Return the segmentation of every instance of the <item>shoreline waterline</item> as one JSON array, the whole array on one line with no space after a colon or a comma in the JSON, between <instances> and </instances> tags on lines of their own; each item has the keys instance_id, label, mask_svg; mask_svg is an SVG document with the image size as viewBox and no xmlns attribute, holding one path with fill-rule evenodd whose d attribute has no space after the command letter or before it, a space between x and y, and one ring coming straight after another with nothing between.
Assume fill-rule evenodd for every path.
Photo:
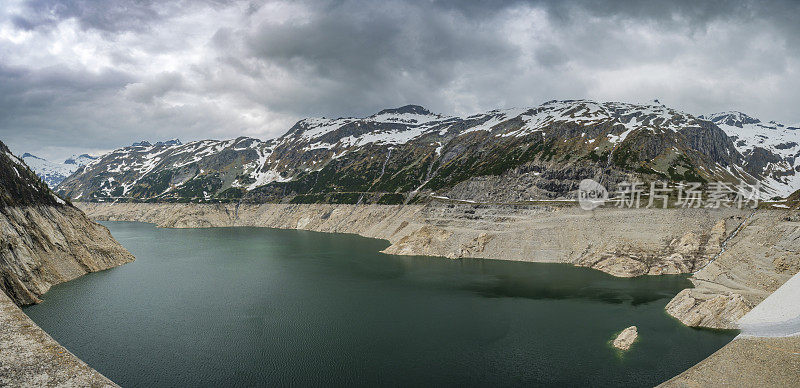
<instances>
[{"instance_id":1,"label":"shoreline waterline","mask_svg":"<svg viewBox=\"0 0 800 388\"><path fill-rule=\"evenodd\" d=\"M361 383L437 381L450 384L467 377L485 384L520 382L547 384L585 384L585 375L613 385L628 382L658 384L692 365L731 340L736 333L689 329L664 313L664 304L689 282L683 277L615 278L595 270L560 264L542 264L476 259L450 260L439 258L379 254L387 242L349 235L258 228L162 229L147 224L120 222L105 223L117 239L138 257L135 263L54 287L41 305L26 307L26 313L77 355L121 385L165 385L176 372L183 383L210 384L320 382L325 377L342 382ZM612 333L638 322L643 338L620 360L606 344ZM554 360L567 363L578 353L587 361L572 360L584 373L561 369ZM142 381L130 364L157 380ZM670 370L657 371L665 356L672 361ZM130 336L135 337L140 350L131 350ZM125 362L113 358L120 353L126 354ZM84 316L94 316L96 320L80 322ZM609 362L600 369L590 364Z\"/></svg>"}]
</instances>

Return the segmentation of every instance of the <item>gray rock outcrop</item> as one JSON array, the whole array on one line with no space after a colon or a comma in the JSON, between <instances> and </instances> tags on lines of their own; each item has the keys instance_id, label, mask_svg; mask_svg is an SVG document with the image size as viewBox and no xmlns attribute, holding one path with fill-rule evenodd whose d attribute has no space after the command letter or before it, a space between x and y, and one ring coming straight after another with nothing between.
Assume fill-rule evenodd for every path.
<instances>
[{"instance_id":1,"label":"gray rock outcrop","mask_svg":"<svg viewBox=\"0 0 800 388\"><path fill-rule=\"evenodd\" d=\"M71 206L29 206L0 208L0 291L4 292L18 305L34 304L40 301L39 297L53 285L67 281L88 273L108 269L134 260L133 256L114 240L106 228L89 220L83 212Z\"/></svg>"}]
</instances>

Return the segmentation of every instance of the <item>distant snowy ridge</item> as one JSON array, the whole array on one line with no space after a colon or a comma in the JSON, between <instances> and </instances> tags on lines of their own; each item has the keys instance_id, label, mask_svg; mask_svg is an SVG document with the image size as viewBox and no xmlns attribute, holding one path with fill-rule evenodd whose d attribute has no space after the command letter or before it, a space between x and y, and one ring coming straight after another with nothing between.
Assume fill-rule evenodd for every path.
<instances>
[{"instance_id":1,"label":"distant snowy ridge","mask_svg":"<svg viewBox=\"0 0 800 388\"><path fill-rule=\"evenodd\" d=\"M85 165L94 160L98 158L85 153L80 155L74 155L65 160L63 164L69 164L74 165L81 166Z\"/></svg>"},{"instance_id":2,"label":"distant snowy ridge","mask_svg":"<svg viewBox=\"0 0 800 388\"><path fill-rule=\"evenodd\" d=\"M29 153L24 153L21 158L48 186L54 189L66 178L72 174L80 167L98 158L86 154L78 155L74 155L67 159L62 163L51 162L43 158L38 157Z\"/></svg>"}]
</instances>

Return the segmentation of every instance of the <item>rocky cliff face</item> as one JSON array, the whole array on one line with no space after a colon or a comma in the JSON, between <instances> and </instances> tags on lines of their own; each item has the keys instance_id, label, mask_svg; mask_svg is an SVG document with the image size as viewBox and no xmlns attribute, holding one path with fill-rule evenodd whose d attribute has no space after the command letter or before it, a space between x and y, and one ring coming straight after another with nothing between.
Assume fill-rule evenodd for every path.
<instances>
[{"instance_id":1,"label":"rocky cliff face","mask_svg":"<svg viewBox=\"0 0 800 388\"><path fill-rule=\"evenodd\" d=\"M793 191L795 159L786 159L797 150L789 141L772 146L756 143L737 147L731 134L740 127L729 127L727 116L717 114L709 120L656 104L600 103L586 100L553 101L531 108L492 111L467 117L442 116L415 105L384 110L366 118L304 119L294 125L285 135L267 142L246 137L223 141L206 140L183 144L168 143L154 144L144 143L118 149L83 167L59 186L60 193L79 200L224 201L315 203L366 203L395 204L425 201L432 194L468 200L505 203L547 198L570 197L582 179L593 178L610 187L625 179L687 181L764 181L765 196L785 195ZM787 130L787 139L798 133Z\"/></svg>"},{"instance_id":2,"label":"rocky cliff face","mask_svg":"<svg viewBox=\"0 0 800 388\"><path fill-rule=\"evenodd\" d=\"M41 179L36 174L32 172L22 160L13 155L4 143L0 142L0 209L11 207L36 206L62 206L66 205L65 201L55 195Z\"/></svg>"},{"instance_id":3,"label":"rocky cliff face","mask_svg":"<svg viewBox=\"0 0 800 388\"><path fill-rule=\"evenodd\" d=\"M114 240L106 228L91 221L79 210L71 206L27 206L0 208L0 288L18 305L32 304L40 301L39 297L53 285L67 281L88 273L108 269L134 260L133 256Z\"/></svg>"},{"instance_id":4,"label":"rocky cliff face","mask_svg":"<svg viewBox=\"0 0 800 388\"><path fill-rule=\"evenodd\" d=\"M4 144L0 142L0 289L18 305L30 304L39 302L39 297L55 284L70 280L86 273L102 270L133 261L133 256L114 240L106 228L91 221L80 210L55 195L22 161L11 154Z\"/></svg>"}]
</instances>

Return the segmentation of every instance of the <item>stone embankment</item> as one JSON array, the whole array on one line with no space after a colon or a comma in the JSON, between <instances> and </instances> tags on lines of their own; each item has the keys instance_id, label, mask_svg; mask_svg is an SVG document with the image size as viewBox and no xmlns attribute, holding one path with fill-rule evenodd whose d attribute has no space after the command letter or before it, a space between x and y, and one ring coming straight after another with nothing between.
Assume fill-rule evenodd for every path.
<instances>
[{"instance_id":1,"label":"stone embankment","mask_svg":"<svg viewBox=\"0 0 800 388\"><path fill-rule=\"evenodd\" d=\"M787 211L760 211L756 213L731 209L601 209L587 211L574 207L474 205L466 204L438 204L395 206L379 205L200 204L78 203L79 207L94 219L149 222L162 227L180 228L250 226L355 234L388 240L391 245L383 251L390 254L441 256L451 258L469 257L538 262L559 262L594 268L616 276L626 277L697 272L691 278L696 288L684 290L669 303L667 311L687 325L701 327L734 328L737 320L798 271L800 261L794 249L800 230L800 223Z\"/></svg>"},{"instance_id":2,"label":"stone embankment","mask_svg":"<svg viewBox=\"0 0 800 388\"><path fill-rule=\"evenodd\" d=\"M16 304L2 292L0 292L0 386L7 387L117 387L114 383L90 367L59 344L27 317Z\"/></svg>"}]
</instances>

